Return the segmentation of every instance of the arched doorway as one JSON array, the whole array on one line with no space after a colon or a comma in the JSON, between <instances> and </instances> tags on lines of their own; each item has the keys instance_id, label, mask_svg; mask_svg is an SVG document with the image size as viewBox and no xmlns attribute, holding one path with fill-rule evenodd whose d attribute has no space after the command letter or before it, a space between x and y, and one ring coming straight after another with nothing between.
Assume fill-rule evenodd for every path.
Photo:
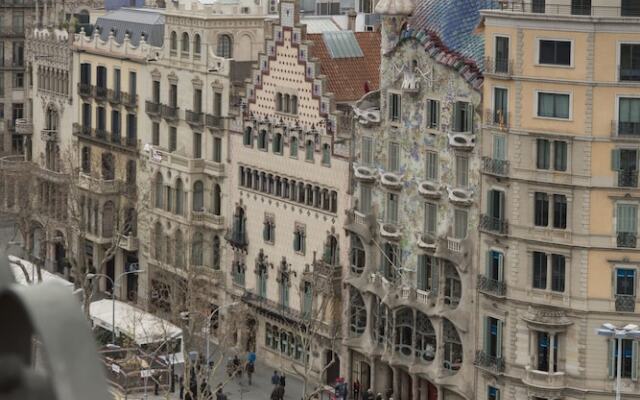
<instances>
[{"instance_id":1,"label":"arched doorway","mask_svg":"<svg viewBox=\"0 0 640 400\"><path fill-rule=\"evenodd\" d=\"M329 385L335 384L336 380L339 376L340 372L340 358L336 353L331 350L325 350L325 366L331 364L326 370L326 378L325 383Z\"/></svg>"}]
</instances>

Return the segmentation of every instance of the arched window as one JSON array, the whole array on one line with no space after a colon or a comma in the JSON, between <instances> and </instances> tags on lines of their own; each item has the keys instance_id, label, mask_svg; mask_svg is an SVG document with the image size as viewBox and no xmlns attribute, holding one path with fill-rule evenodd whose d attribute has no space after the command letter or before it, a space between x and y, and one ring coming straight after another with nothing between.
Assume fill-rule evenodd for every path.
<instances>
[{"instance_id":1,"label":"arched window","mask_svg":"<svg viewBox=\"0 0 640 400\"><path fill-rule=\"evenodd\" d=\"M419 359L426 361L434 361L436 349L436 336L434 328L431 322L427 316L421 312L417 312L416 323L416 331L415 356Z\"/></svg>"},{"instance_id":2,"label":"arched window","mask_svg":"<svg viewBox=\"0 0 640 400\"><path fill-rule=\"evenodd\" d=\"M404 307L396 312L395 325L395 351L400 353L405 356L410 356L413 352L412 346L413 326L413 310L407 307Z\"/></svg>"},{"instance_id":3,"label":"arched window","mask_svg":"<svg viewBox=\"0 0 640 400\"><path fill-rule=\"evenodd\" d=\"M203 236L201 232L196 232L193 237L192 250L192 256L191 265L202 266L203 264Z\"/></svg>"},{"instance_id":4,"label":"arched window","mask_svg":"<svg viewBox=\"0 0 640 400\"><path fill-rule=\"evenodd\" d=\"M204 186L202 181L195 181L193 188L193 211L204 211Z\"/></svg>"},{"instance_id":5,"label":"arched window","mask_svg":"<svg viewBox=\"0 0 640 400\"><path fill-rule=\"evenodd\" d=\"M252 132L252 127L248 126L247 126L244 131L243 138L243 144L246 146L252 146L252 139L253 141Z\"/></svg>"},{"instance_id":6,"label":"arched window","mask_svg":"<svg viewBox=\"0 0 640 400\"><path fill-rule=\"evenodd\" d=\"M233 221L232 242L237 246L242 246L246 245L246 226L245 213L243 207L237 207L236 210Z\"/></svg>"},{"instance_id":7,"label":"arched window","mask_svg":"<svg viewBox=\"0 0 640 400\"><path fill-rule=\"evenodd\" d=\"M162 209L163 207L163 198L164 190L163 179L162 175L159 171L156 175L155 182L155 207L158 208Z\"/></svg>"},{"instance_id":8,"label":"arched window","mask_svg":"<svg viewBox=\"0 0 640 400\"><path fill-rule=\"evenodd\" d=\"M103 205L102 222L102 237L109 238L113 236L115 217L115 208L113 202L108 201Z\"/></svg>"},{"instance_id":9,"label":"arched window","mask_svg":"<svg viewBox=\"0 0 640 400\"><path fill-rule=\"evenodd\" d=\"M293 157L297 158L298 154L298 148L299 144L298 139L297 137L291 137L289 147L290 145L290 156Z\"/></svg>"},{"instance_id":10,"label":"arched window","mask_svg":"<svg viewBox=\"0 0 640 400\"><path fill-rule=\"evenodd\" d=\"M172 55L174 55L177 53L178 45L177 33L174 31L172 31L170 35L170 50Z\"/></svg>"},{"instance_id":11,"label":"arched window","mask_svg":"<svg viewBox=\"0 0 640 400\"><path fill-rule=\"evenodd\" d=\"M285 94L283 98L282 111L286 113L289 113L290 111L290 96L289 94Z\"/></svg>"},{"instance_id":12,"label":"arched window","mask_svg":"<svg viewBox=\"0 0 640 400\"><path fill-rule=\"evenodd\" d=\"M201 54L201 38L200 34L195 34L194 41L194 57L196 58L200 58Z\"/></svg>"},{"instance_id":13,"label":"arched window","mask_svg":"<svg viewBox=\"0 0 640 400\"><path fill-rule=\"evenodd\" d=\"M454 325L447 319L443 318L442 324L444 344L444 354L443 367L448 370L452 371L456 371L461 368L463 360L463 347L458 333Z\"/></svg>"},{"instance_id":14,"label":"arched window","mask_svg":"<svg viewBox=\"0 0 640 400\"><path fill-rule=\"evenodd\" d=\"M282 134L278 133L276 135L275 133L273 140L272 147L273 152L277 154L282 154L282 148L283 144L282 143L283 141Z\"/></svg>"},{"instance_id":15,"label":"arched window","mask_svg":"<svg viewBox=\"0 0 640 400\"><path fill-rule=\"evenodd\" d=\"M86 174L90 174L91 172L91 148L88 146L84 146L82 149L81 154L81 158L82 172Z\"/></svg>"},{"instance_id":16,"label":"arched window","mask_svg":"<svg viewBox=\"0 0 640 400\"><path fill-rule=\"evenodd\" d=\"M184 242L183 235L181 230L177 230L175 234L175 249L174 253L175 257L175 266L178 268L184 268Z\"/></svg>"},{"instance_id":17,"label":"arched window","mask_svg":"<svg viewBox=\"0 0 640 400\"><path fill-rule=\"evenodd\" d=\"M221 190L220 185L216 184L215 183L213 190L213 211L214 215L220 215L221 213Z\"/></svg>"},{"instance_id":18,"label":"arched window","mask_svg":"<svg viewBox=\"0 0 640 400\"><path fill-rule=\"evenodd\" d=\"M189 48L190 44L189 35L186 31L182 35L181 52L183 57L187 56L188 58L189 52Z\"/></svg>"},{"instance_id":19,"label":"arched window","mask_svg":"<svg viewBox=\"0 0 640 400\"><path fill-rule=\"evenodd\" d=\"M386 344L391 338L390 332L391 324L391 314L389 308L382 302L380 298L374 295L373 308L371 315L372 315L372 333L373 339L377 344Z\"/></svg>"},{"instance_id":20,"label":"arched window","mask_svg":"<svg viewBox=\"0 0 640 400\"><path fill-rule=\"evenodd\" d=\"M323 257L323 261L328 264L333 266L337 266L339 262L338 245L337 238L333 235L329 235L325 244L324 254Z\"/></svg>"},{"instance_id":21,"label":"arched window","mask_svg":"<svg viewBox=\"0 0 640 400\"><path fill-rule=\"evenodd\" d=\"M365 304L361 294L354 287L350 287L350 330L351 336L359 336L363 334L366 328L366 322L367 316Z\"/></svg>"},{"instance_id":22,"label":"arched window","mask_svg":"<svg viewBox=\"0 0 640 400\"><path fill-rule=\"evenodd\" d=\"M330 165L330 146L328 143L324 143L322 149L322 164L325 165Z\"/></svg>"},{"instance_id":23,"label":"arched window","mask_svg":"<svg viewBox=\"0 0 640 400\"><path fill-rule=\"evenodd\" d=\"M298 112L298 99L296 95L292 95L291 98L291 103L290 112L293 114L297 114Z\"/></svg>"},{"instance_id":24,"label":"arched window","mask_svg":"<svg viewBox=\"0 0 640 400\"><path fill-rule=\"evenodd\" d=\"M114 180L115 176L115 167L114 158L113 154L109 153L102 153L102 178L105 180Z\"/></svg>"},{"instance_id":25,"label":"arched window","mask_svg":"<svg viewBox=\"0 0 640 400\"><path fill-rule=\"evenodd\" d=\"M314 159L314 143L312 140L308 140L306 143L305 152L305 157L306 161L313 161Z\"/></svg>"},{"instance_id":26,"label":"arched window","mask_svg":"<svg viewBox=\"0 0 640 400\"><path fill-rule=\"evenodd\" d=\"M175 213L179 215L184 215L184 192L182 180L179 177L176 182L175 197Z\"/></svg>"},{"instance_id":27,"label":"arched window","mask_svg":"<svg viewBox=\"0 0 640 400\"><path fill-rule=\"evenodd\" d=\"M213 237L212 246L212 268L215 270L219 270L220 268L221 255L220 252L220 239L217 235Z\"/></svg>"},{"instance_id":28,"label":"arched window","mask_svg":"<svg viewBox=\"0 0 640 400\"><path fill-rule=\"evenodd\" d=\"M125 215L124 227L123 231L125 235L131 235L135 236L137 233L137 217L136 212L134 208L127 208Z\"/></svg>"},{"instance_id":29,"label":"arched window","mask_svg":"<svg viewBox=\"0 0 640 400\"><path fill-rule=\"evenodd\" d=\"M216 54L220 57L228 58L232 58L232 40L230 35L224 34L218 35L217 44L217 50Z\"/></svg>"},{"instance_id":30,"label":"arched window","mask_svg":"<svg viewBox=\"0 0 640 400\"><path fill-rule=\"evenodd\" d=\"M365 265L365 252L363 243L359 236L352 234L351 237L351 242L350 257L351 271L355 274L360 274L363 272Z\"/></svg>"},{"instance_id":31,"label":"arched window","mask_svg":"<svg viewBox=\"0 0 640 400\"><path fill-rule=\"evenodd\" d=\"M162 226L160 222L156 222L154 230L154 240L153 247L155 250L154 255L155 259L159 261L163 259L163 250L164 248L162 238L163 240L163 231Z\"/></svg>"},{"instance_id":32,"label":"arched window","mask_svg":"<svg viewBox=\"0 0 640 400\"><path fill-rule=\"evenodd\" d=\"M258 137L258 148L261 150L266 150L267 148L267 134L266 130L262 129L263 130L260 130Z\"/></svg>"},{"instance_id":33,"label":"arched window","mask_svg":"<svg viewBox=\"0 0 640 400\"><path fill-rule=\"evenodd\" d=\"M278 92L277 94L276 92L275 103L276 111L282 111L282 94Z\"/></svg>"},{"instance_id":34,"label":"arched window","mask_svg":"<svg viewBox=\"0 0 640 400\"><path fill-rule=\"evenodd\" d=\"M445 260L444 264L445 280L445 284L444 303L455 309L459 303L462 293L461 280L459 275L455 267L451 262Z\"/></svg>"},{"instance_id":35,"label":"arched window","mask_svg":"<svg viewBox=\"0 0 640 400\"><path fill-rule=\"evenodd\" d=\"M47 130L56 131L58 126L58 114L56 110L52 108L48 108L47 110L46 117L46 128Z\"/></svg>"}]
</instances>

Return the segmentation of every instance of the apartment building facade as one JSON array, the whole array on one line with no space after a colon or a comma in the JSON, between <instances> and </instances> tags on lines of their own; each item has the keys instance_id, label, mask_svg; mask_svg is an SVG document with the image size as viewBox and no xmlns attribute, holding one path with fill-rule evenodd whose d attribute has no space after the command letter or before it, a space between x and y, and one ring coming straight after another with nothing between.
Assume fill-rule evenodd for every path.
<instances>
[{"instance_id":1,"label":"apartment building facade","mask_svg":"<svg viewBox=\"0 0 640 400\"><path fill-rule=\"evenodd\" d=\"M484 11L481 28L485 39L485 61L482 187L479 263L486 267L478 273L479 308L476 399L599 399L613 396L618 361L621 368L623 397L639 397L637 340L621 340L622 360L617 360L617 343L595 334L604 322L620 326L637 322L638 255L637 244L638 171L639 82L637 63L640 7L630 1L566 1L506 2L501 10Z\"/></svg>"}]
</instances>

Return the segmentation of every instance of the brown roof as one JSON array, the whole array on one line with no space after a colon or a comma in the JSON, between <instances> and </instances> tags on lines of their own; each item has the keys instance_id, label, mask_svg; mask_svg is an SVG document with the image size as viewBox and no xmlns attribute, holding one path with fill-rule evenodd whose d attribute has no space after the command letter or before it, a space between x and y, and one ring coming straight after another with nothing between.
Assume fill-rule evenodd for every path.
<instances>
[{"instance_id":1,"label":"brown roof","mask_svg":"<svg viewBox=\"0 0 640 400\"><path fill-rule=\"evenodd\" d=\"M322 34L307 34L306 38L314 42L310 52L312 57L319 59L321 73L327 76L327 91L333 93L336 102L349 102L359 100L365 93L365 84L368 80L369 91L379 89L380 63L380 32L356 32L355 36L365 57L339 58L332 58L324 42Z\"/></svg>"}]
</instances>

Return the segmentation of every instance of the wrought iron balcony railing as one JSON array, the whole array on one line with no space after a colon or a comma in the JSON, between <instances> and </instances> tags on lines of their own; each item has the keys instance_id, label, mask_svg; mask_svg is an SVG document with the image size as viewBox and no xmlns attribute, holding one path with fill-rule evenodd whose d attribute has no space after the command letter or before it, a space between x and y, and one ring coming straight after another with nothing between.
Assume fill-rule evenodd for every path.
<instances>
[{"instance_id":1,"label":"wrought iron balcony railing","mask_svg":"<svg viewBox=\"0 0 640 400\"><path fill-rule=\"evenodd\" d=\"M476 351L476 357L474 363L477 366L494 372L495 373L500 373L504 372L505 368L505 360L501 357L497 357L493 356L482 350Z\"/></svg>"},{"instance_id":2,"label":"wrought iron balcony railing","mask_svg":"<svg viewBox=\"0 0 640 400\"><path fill-rule=\"evenodd\" d=\"M508 230L508 221L504 219L499 218L484 214L481 214L480 221L480 228L484 230L500 234L507 234Z\"/></svg>"},{"instance_id":3,"label":"wrought iron balcony railing","mask_svg":"<svg viewBox=\"0 0 640 400\"><path fill-rule=\"evenodd\" d=\"M617 232L617 247L622 248L636 248L637 242L637 236L635 232Z\"/></svg>"},{"instance_id":4,"label":"wrought iron balcony railing","mask_svg":"<svg viewBox=\"0 0 640 400\"><path fill-rule=\"evenodd\" d=\"M618 187L634 187L632 188L638 187L638 171L632 170L622 170L618 172Z\"/></svg>"},{"instance_id":5,"label":"wrought iron balcony railing","mask_svg":"<svg viewBox=\"0 0 640 400\"><path fill-rule=\"evenodd\" d=\"M511 75L513 70L513 62L506 58L502 57L496 58L486 57L484 61L484 65L486 73L492 74L496 74Z\"/></svg>"},{"instance_id":6,"label":"wrought iron balcony railing","mask_svg":"<svg viewBox=\"0 0 640 400\"><path fill-rule=\"evenodd\" d=\"M636 300L634 295L630 295L615 294L615 307L616 311L625 312L635 312L635 304Z\"/></svg>"},{"instance_id":7,"label":"wrought iron balcony railing","mask_svg":"<svg viewBox=\"0 0 640 400\"><path fill-rule=\"evenodd\" d=\"M493 175L503 176L507 176L509 173L509 160L500 160L488 157L483 157L483 172Z\"/></svg>"},{"instance_id":8,"label":"wrought iron balcony railing","mask_svg":"<svg viewBox=\"0 0 640 400\"><path fill-rule=\"evenodd\" d=\"M190 110L186 110L185 113L185 119L188 124L196 126L200 126L204 125L204 114L201 112L197 112Z\"/></svg>"},{"instance_id":9,"label":"wrought iron balcony railing","mask_svg":"<svg viewBox=\"0 0 640 400\"><path fill-rule=\"evenodd\" d=\"M487 293L492 294L496 296L503 297L506 295L506 291L507 287L506 282L493 279L479 273L478 278L478 282L477 286L480 291Z\"/></svg>"}]
</instances>

